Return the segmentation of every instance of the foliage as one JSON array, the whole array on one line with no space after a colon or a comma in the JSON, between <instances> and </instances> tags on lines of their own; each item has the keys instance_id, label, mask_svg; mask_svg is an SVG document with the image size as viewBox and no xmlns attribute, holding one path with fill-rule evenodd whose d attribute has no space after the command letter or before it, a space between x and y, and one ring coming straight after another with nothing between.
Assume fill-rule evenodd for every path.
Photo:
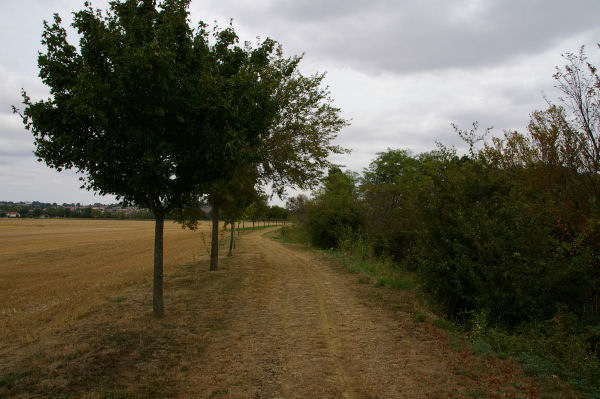
<instances>
[{"instance_id":1,"label":"foliage","mask_svg":"<svg viewBox=\"0 0 600 399\"><path fill-rule=\"evenodd\" d=\"M179 223L181 223L183 228L188 228L192 230L196 229L200 221L205 219L207 217L202 209L204 205L204 201L198 200L190 200L179 207L174 209L170 212L168 216L173 220Z\"/></svg>"},{"instance_id":2,"label":"foliage","mask_svg":"<svg viewBox=\"0 0 600 399\"><path fill-rule=\"evenodd\" d=\"M488 328L478 340L490 346L492 350L499 354L508 354L521 364L525 373L538 379L547 382L555 381L558 376L575 388L583 392L581 397L588 398L598 397L600 390L598 383L600 379L600 359L598 355L598 348L593 345L595 328L583 325L573 314L560 312L551 319L541 322L530 323L510 332L497 328Z\"/></svg>"},{"instance_id":3,"label":"foliage","mask_svg":"<svg viewBox=\"0 0 600 399\"><path fill-rule=\"evenodd\" d=\"M252 79L235 81L231 86L240 104L232 104L233 115L225 115L223 129L239 128L241 133L251 131L252 137L240 135L230 148L237 151L234 158L230 160L227 175L214 179L204 192L213 211L213 222L219 219L219 211L223 210L223 217L230 221L246 216L254 221L260 218L288 218L285 209L270 210L267 214L266 200L262 202L263 187L270 185L273 193L283 197L286 188L312 188L317 184L325 169L334 165L327 158L332 153L342 153L347 151L331 143L342 128L349 123L340 116L340 109L333 106L328 88L322 86L325 74L304 76L297 70L302 57L284 58L281 47L268 38L260 48L250 54L248 45L242 51L236 47L233 54L226 53L229 57L217 64L217 70L222 69L228 74L244 76L248 74ZM233 29L215 35L217 50L227 49L227 45L237 43ZM216 240L218 236L218 224L214 222L211 270L217 269L218 258ZM195 223L193 213L187 213L193 219L180 221L192 228ZM228 40L223 48L219 42L223 37ZM244 74L237 73L242 66ZM223 155L216 153L216 157L220 159ZM186 204L194 203L193 199ZM196 180L196 184L204 182ZM234 63L229 65L231 59Z\"/></svg>"},{"instance_id":4,"label":"foliage","mask_svg":"<svg viewBox=\"0 0 600 399\"><path fill-rule=\"evenodd\" d=\"M561 68L557 67L554 76L557 88L562 92L563 96L560 100L569 111L569 116L565 121L576 133L575 137L579 152L578 158L580 170L596 176L600 169L600 77L597 72L597 68L588 62L583 45L578 54L568 53L564 54L566 65Z\"/></svg>"},{"instance_id":5,"label":"foliage","mask_svg":"<svg viewBox=\"0 0 600 399\"><path fill-rule=\"evenodd\" d=\"M244 217L254 222L265 218L268 211L267 197L263 196L259 196L247 206L244 210Z\"/></svg>"},{"instance_id":6,"label":"foliage","mask_svg":"<svg viewBox=\"0 0 600 399\"><path fill-rule=\"evenodd\" d=\"M271 206L266 213L267 219L272 220L286 220L288 216L288 212L285 208L275 205L276 206Z\"/></svg>"},{"instance_id":7,"label":"foliage","mask_svg":"<svg viewBox=\"0 0 600 399\"><path fill-rule=\"evenodd\" d=\"M24 105L23 121L36 140L36 155L57 170L75 168L80 172L85 186L102 194L110 193L129 202L163 213L182 204L217 178L226 177L241 145L258 135L265 123L254 115L268 113L270 89L260 86L260 70L268 61L276 45L268 39L253 51L234 46L237 38L231 28L215 32L212 46L205 24L194 32L188 25L187 1L166 1L157 9L152 1L113 2L106 16L90 7L75 13L73 26L81 35L79 50L67 42L66 32L57 14L52 25L46 23L42 42L48 51L41 54L38 61L43 82L50 87L51 99L34 103L23 93Z\"/></svg>"},{"instance_id":8,"label":"foliage","mask_svg":"<svg viewBox=\"0 0 600 399\"><path fill-rule=\"evenodd\" d=\"M308 201L308 197L303 194L299 194L295 197L289 198L286 203L286 209L291 216L298 222L302 225L304 223L306 214L306 205Z\"/></svg>"},{"instance_id":9,"label":"foliage","mask_svg":"<svg viewBox=\"0 0 600 399\"><path fill-rule=\"evenodd\" d=\"M310 241L306 234L305 230L301 229L296 226L291 226L283 226L279 231L280 238L285 242L289 243L304 244L309 244Z\"/></svg>"},{"instance_id":10,"label":"foliage","mask_svg":"<svg viewBox=\"0 0 600 399\"><path fill-rule=\"evenodd\" d=\"M337 168L332 168L325 179L322 187L318 192L314 200L307 204L307 221L306 228L313 245L323 248L338 248L341 238L357 234L362 230L363 221L358 206L357 198L356 177L349 173L345 173Z\"/></svg>"},{"instance_id":11,"label":"foliage","mask_svg":"<svg viewBox=\"0 0 600 399\"><path fill-rule=\"evenodd\" d=\"M81 175L82 187L104 194L113 194L124 201L149 209L156 217L154 284L154 309L157 316L162 316L162 235L164 218L170 211L193 204L198 197L206 193L215 181L226 180L247 158L244 151L255 144L262 133L268 130L279 111L276 93L280 80L291 74L297 61L284 59L274 40L266 39L254 49L248 44L241 48L233 28L208 30L203 22L195 30L189 26L188 11L189 0L166 0L158 4L152 0L112 1L106 14L94 9L87 2L84 9L74 13L73 26L80 35L79 46L71 45L57 13L52 24L45 22L42 43L46 48L38 57L41 81L50 88L50 99L35 102L23 91L24 112L15 109L35 138L35 155L49 166L58 170L75 168Z\"/></svg>"},{"instance_id":12,"label":"foliage","mask_svg":"<svg viewBox=\"0 0 600 399\"><path fill-rule=\"evenodd\" d=\"M262 132L259 143L254 149L258 175L258 182L264 185L270 184L272 191L281 197L286 189L292 187L303 189L312 188L319 183L324 171L335 166L328 160L329 154L340 154L348 151L332 143L340 130L349 123L339 115L341 110L333 106L328 87L322 86L326 74L317 74L310 76L304 76L295 68L302 58L295 58L293 73L281 78L275 94L275 102L279 105L278 112L269 129Z\"/></svg>"},{"instance_id":13,"label":"foliage","mask_svg":"<svg viewBox=\"0 0 600 399\"><path fill-rule=\"evenodd\" d=\"M420 222L418 215L419 204L416 197L410 195L427 183L421 171L421 162L412 156L407 150L389 150L379 154L364 172L360 188L366 206L364 208L365 231L370 240L375 254L379 256L388 255L398 260L407 256L410 249L414 243Z\"/></svg>"},{"instance_id":14,"label":"foliage","mask_svg":"<svg viewBox=\"0 0 600 399\"><path fill-rule=\"evenodd\" d=\"M426 316L426 315L422 313L418 313L413 317L413 321L419 323L421 323L425 321L427 317Z\"/></svg>"}]
</instances>

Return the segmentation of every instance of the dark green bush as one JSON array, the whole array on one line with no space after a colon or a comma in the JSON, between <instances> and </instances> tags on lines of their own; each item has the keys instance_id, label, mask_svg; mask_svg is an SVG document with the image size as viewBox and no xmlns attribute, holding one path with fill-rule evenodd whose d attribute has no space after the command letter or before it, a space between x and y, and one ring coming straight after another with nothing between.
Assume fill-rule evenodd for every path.
<instances>
[{"instance_id":1,"label":"dark green bush","mask_svg":"<svg viewBox=\"0 0 600 399\"><path fill-rule=\"evenodd\" d=\"M348 173L344 173L338 169L332 169L325 180L322 188L316 195L314 200L309 202L306 206L306 220L304 226L310 238L312 244L321 248L338 248L341 240L362 230L362 217L358 207L356 192L356 177Z\"/></svg>"}]
</instances>

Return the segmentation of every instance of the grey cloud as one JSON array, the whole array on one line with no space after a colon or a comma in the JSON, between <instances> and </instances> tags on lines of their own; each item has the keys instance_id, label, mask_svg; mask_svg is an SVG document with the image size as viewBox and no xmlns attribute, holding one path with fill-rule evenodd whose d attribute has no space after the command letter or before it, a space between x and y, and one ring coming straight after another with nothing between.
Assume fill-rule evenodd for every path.
<instances>
[{"instance_id":1,"label":"grey cloud","mask_svg":"<svg viewBox=\"0 0 600 399\"><path fill-rule=\"evenodd\" d=\"M336 143L353 150L351 155L333 156L332 160L360 173L378 153L390 148L406 148L416 153L433 150L436 140L464 151L464 145L450 127L451 121L466 129L477 119L482 128L493 125L495 134L501 134L503 129L525 129L531 111L545 107L540 90L552 91L552 66L561 64L560 51L575 51L583 43L590 45L600 40L600 28L596 22L600 7L598 0L551 1L531 0L426 0L420 1L398 0L329 0L320 2L295 0L191 0L191 18L193 25L201 19L210 24L215 19L223 26L233 17L235 27L242 40L252 40L256 35L272 37L282 43L287 54L307 53L302 71L330 70L327 79L337 106L342 108L344 116L353 120L352 125L341 132ZM2 20L4 42L0 47L0 175L3 199L94 202L91 193L78 189L80 183L72 172L57 173L34 159L31 134L25 131L15 115L10 115L10 105L20 103L19 90L23 85L34 100L47 97L47 91L37 78L36 57L40 44L42 20L51 18L53 12L59 12L67 25L72 11L82 8L83 0L31 0L27 8L16 2L4 2ZM93 6L105 9L107 0L92 0ZM22 189L23 180L30 184L30 189Z\"/></svg>"},{"instance_id":2,"label":"grey cloud","mask_svg":"<svg viewBox=\"0 0 600 399\"><path fill-rule=\"evenodd\" d=\"M568 2L529 0L518 1L466 0L455 2L433 0L416 2L387 0L363 1L300 2L291 0L270 2L259 8L254 3L225 0L212 5L220 14L232 16L237 24L253 31L267 25L271 31L267 33L295 52L304 51L338 65L347 65L372 72L399 72L479 67L503 62L520 54L539 53L557 44L566 36L578 33L592 32L598 35L597 17L600 13L600 2L593 0L579 0Z\"/></svg>"},{"instance_id":3,"label":"grey cloud","mask_svg":"<svg viewBox=\"0 0 600 399\"><path fill-rule=\"evenodd\" d=\"M0 139L0 165L10 164L13 162L12 158L35 158L33 151L30 145L22 145L22 143L18 142L7 143Z\"/></svg>"}]
</instances>

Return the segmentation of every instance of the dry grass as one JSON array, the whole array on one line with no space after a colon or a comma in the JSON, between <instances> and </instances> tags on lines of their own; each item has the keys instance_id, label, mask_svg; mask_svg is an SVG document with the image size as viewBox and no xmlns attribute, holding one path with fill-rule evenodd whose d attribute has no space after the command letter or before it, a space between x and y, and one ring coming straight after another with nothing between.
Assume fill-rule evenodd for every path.
<instances>
[{"instance_id":1,"label":"dry grass","mask_svg":"<svg viewBox=\"0 0 600 399\"><path fill-rule=\"evenodd\" d=\"M0 219L0 341L3 347L13 344L22 344L34 341L58 328L67 327L83 315L92 311L108 301L119 301L124 287L136 281L152 281L154 221L68 220ZM183 230L178 224L166 222L165 227L164 250L165 272L176 265L193 261L206 255L205 243L210 241L208 234L209 223L202 224L197 232Z\"/></svg>"},{"instance_id":2,"label":"dry grass","mask_svg":"<svg viewBox=\"0 0 600 399\"><path fill-rule=\"evenodd\" d=\"M237 290L241 277L227 271L227 259L223 259L220 272L209 272L206 245L210 243L208 223L201 225L198 231L182 230L178 224L165 224L165 297L166 317L156 320L151 309L153 222L132 221L54 220L0 220L0 279L3 308L0 342L0 397L23 398L142 398L173 397L179 389L182 379L205 349L204 336L213 333L223 326L219 315L224 311L221 297Z\"/></svg>"},{"instance_id":3,"label":"dry grass","mask_svg":"<svg viewBox=\"0 0 600 399\"><path fill-rule=\"evenodd\" d=\"M165 226L165 318L153 319L151 310L152 222L74 221L27 221L0 221L0 281L4 303L0 341L0 397L69 399L166 398L355 398L476 398L539 398L538 391L514 369L512 362L474 357L467 352L448 347L444 333L427 323L413 323L411 314L384 306L400 299L392 289L356 283L356 276L332 268L329 261L302 248L286 247L263 238L259 231L244 236L234 257L222 257L219 271L208 272L208 258L202 242L209 242L206 224L201 232L182 231L178 225Z\"/></svg>"}]
</instances>

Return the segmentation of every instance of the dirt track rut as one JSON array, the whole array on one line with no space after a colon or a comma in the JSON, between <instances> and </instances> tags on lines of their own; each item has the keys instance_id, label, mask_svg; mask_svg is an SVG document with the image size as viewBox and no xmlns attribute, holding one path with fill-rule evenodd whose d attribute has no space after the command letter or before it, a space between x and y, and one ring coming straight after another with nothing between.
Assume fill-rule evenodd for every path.
<instances>
[{"instance_id":1,"label":"dirt track rut","mask_svg":"<svg viewBox=\"0 0 600 399\"><path fill-rule=\"evenodd\" d=\"M415 334L415 325L407 314L405 318L375 305L356 292L356 277L336 271L318 255L304 249L282 244L267 238L263 232L254 232L243 236L236 254L227 265L228 273L243 268L246 272L241 289L232 292L227 311L220 315L221 328L206 338L202 365L190 370L189 383L182 397L260 398L279 399L304 398L433 398L464 397L467 387L455 373L453 365L448 356L450 349L429 334Z\"/></svg>"}]
</instances>

